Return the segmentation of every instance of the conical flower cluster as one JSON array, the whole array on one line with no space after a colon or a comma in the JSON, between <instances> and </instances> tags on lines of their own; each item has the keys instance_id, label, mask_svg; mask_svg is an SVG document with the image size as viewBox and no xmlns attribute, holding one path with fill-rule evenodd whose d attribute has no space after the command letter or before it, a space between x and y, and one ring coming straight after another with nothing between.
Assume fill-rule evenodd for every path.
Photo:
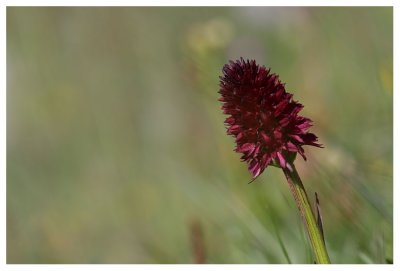
<instances>
[{"instance_id":1,"label":"conical flower cluster","mask_svg":"<svg viewBox=\"0 0 400 271\"><path fill-rule=\"evenodd\" d=\"M292 94L286 92L284 84L278 79L278 75L272 73L263 66L258 66L254 60L249 61L242 58L235 62L231 61L223 67L223 75L220 79L220 90L223 113L229 115L225 121L227 128L227 134L235 137L236 145L235 151L242 154L241 160L247 162L249 171L253 174L253 180L259 176L269 164L274 164L284 168L291 169L291 163L297 152L306 160L302 145L322 146L317 143L317 136L307 131L311 126L311 119L297 115L304 106L292 99Z\"/></svg>"}]
</instances>

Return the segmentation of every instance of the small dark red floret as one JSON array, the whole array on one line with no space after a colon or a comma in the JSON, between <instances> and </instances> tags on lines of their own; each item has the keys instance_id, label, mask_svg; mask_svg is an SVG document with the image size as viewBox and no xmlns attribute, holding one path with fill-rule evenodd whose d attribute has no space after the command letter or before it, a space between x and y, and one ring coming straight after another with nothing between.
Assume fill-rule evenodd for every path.
<instances>
[{"instance_id":1,"label":"small dark red floret","mask_svg":"<svg viewBox=\"0 0 400 271\"><path fill-rule=\"evenodd\" d=\"M229 115L225 121L227 128L227 134L235 137L236 145L235 151L242 154L241 160L247 162L249 171L253 174L253 180L259 176L269 164L275 164L283 168L291 168L289 159L298 153L306 160L302 145L322 146L317 143L317 137L312 133L307 132L311 126L311 119L297 115L304 106L292 99L292 94L286 92L284 84L279 80L278 75L272 73L263 66L258 66L254 60L246 60L242 58L235 62L231 61L223 67L223 75L220 79L220 90L223 114Z\"/></svg>"}]
</instances>

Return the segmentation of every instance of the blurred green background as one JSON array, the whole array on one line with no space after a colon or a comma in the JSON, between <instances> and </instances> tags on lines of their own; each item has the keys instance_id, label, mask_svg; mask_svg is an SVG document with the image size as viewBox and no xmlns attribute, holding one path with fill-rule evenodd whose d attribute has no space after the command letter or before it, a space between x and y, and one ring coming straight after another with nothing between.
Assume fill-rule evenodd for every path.
<instances>
[{"instance_id":1,"label":"blurred green background","mask_svg":"<svg viewBox=\"0 0 400 271\"><path fill-rule=\"evenodd\" d=\"M279 169L271 167L254 183L247 184L251 177L234 148L234 139L226 135L217 91L222 67L229 59L254 58L280 75L287 88L305 107L301 113L315 121L311 131L317 134L325 148L306 147L307 162L297 159L296 164L310 197L319 192L327 247L333 263L387 263L392 259L393 235L393 134L392 58L393 44L392 7L364 8L295 8L246 7L216 8L152 7L79 8L7 7L7 263L14 263L263 263L313 263L312 254L297 210L283 174Z\"/></svg>"}]
</instances>

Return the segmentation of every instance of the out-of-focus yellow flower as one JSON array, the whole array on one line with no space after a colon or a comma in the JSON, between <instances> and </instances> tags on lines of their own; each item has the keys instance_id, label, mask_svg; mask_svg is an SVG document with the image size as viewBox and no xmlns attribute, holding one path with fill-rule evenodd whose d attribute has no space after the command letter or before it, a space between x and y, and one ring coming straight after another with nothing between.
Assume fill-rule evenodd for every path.
<instances>
[{"instance_id":1,"label":"out-of-focus yellow flower","mask_svg":"<svg viewBox=\"0 0 400 271\"><path fill-rule=\"evenodd\" d=\"M379 74L383 89L387 94L392 95L393 93L393 83L392 85L393 79L393 73L391 67L388 65L381 65L380 69L379 70Z\"/></svg>"},{"instance_id":2,"label":"out-of-focus yellow flower","mask_svg":"<svg viewBox=\"0 0 400 271\"><path fill-rule=\"evenodd\" d=\"M221 18L215 18L203 23L199 23L192 25L189 29L187 38L187 42L190 48L200 53L206 52L207 50L214 49L218 49L227 46L232 39L234 33L232 24L228 20Z\"/></svg>"}]
</instances>

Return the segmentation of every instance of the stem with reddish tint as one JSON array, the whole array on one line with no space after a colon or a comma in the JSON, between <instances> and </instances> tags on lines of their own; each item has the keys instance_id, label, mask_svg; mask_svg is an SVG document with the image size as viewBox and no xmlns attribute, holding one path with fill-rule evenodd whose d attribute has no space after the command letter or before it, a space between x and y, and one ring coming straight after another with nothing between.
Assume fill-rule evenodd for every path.
<instances>
[{"instance_id":1,"label":"stem with reddish tint","mask_svg":"<svg viewBox=\"0 0 400 271\"><path fill-rule=\"evenodd\" d=\"M304 223L311 243L312 249L315 255L316 263L323 264L330 264L330 260L327 252L322 234L318 226L308 198L304 187L295 167L293 163L289 166L293 169L283 168L283 171L286 177L291 191L301 215L302 219Z\"/></svg>"}]
</instances>

